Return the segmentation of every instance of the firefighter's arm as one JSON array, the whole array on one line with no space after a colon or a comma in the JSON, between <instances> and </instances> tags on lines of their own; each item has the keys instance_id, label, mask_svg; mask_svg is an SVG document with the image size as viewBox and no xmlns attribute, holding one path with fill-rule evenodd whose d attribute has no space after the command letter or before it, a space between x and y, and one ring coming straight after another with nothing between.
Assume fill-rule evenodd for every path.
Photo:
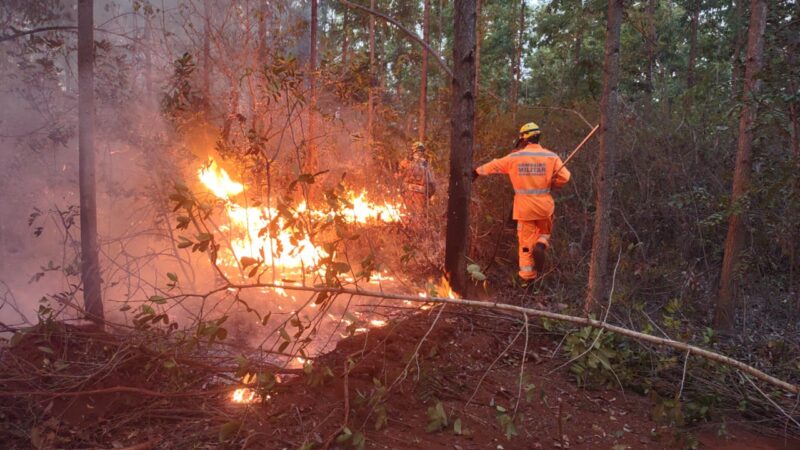
<instances>
[{"instance_id":1,"label":"firefighter's arm","mask_svg":"<svg viewBox=\"0 0 800 450\"><path fill-rule=\"evenodd\" d=\"M557 190L561 188L568 183L571 177L571 174L559 157L556 167L556 171L553 178L552 183L552 189Z\"/></svg>"},{"instance_id":2,"label":"firefighter's arm","mask_svg":"<svg viewBox=\"0 0 800 450\"><path fill-rule=\"evenodd\" d=\"M493 174L508 174L509 158L501 158L499 159L495 159L485 164L478 167L475 171L478 175L483 176Z\"/></svg>"}]
</instances>

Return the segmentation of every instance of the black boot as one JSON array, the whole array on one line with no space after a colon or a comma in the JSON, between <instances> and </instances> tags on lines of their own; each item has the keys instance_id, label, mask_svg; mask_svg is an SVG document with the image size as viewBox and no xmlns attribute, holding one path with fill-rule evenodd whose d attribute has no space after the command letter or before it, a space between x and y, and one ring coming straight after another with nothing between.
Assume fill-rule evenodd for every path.
<instances>
[{"instance_id":1,"label":"black boot","mask_svg":"<svg viewBox=\"0 0 800 450\"><path fill-rule=\"evenodd\" d=\"M533 253L534 263L534 267L539 277L543 272L546 260L546 249L545 245L541 243L537 243L534 248Z\"/></svg>"}]
</instances>

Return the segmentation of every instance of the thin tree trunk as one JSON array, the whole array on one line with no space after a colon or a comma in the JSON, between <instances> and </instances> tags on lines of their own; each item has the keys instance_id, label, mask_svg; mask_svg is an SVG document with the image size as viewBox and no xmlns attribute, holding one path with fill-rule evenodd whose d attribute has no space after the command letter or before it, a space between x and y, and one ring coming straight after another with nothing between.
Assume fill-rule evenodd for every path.
<instances>
[{"instance_id":1,"label":"thin tree trunk","mask_svg":"<svg viewBox=\"0 0 800 450\"><path fill-rule=\"evenodd\" d=\"M731 98L734 102L739 98L740 92L740 86L742 67L741 60L741 51L745 44L746 35L740 20L744 17L746 0L736 0L736 12L733 21L733 25L735 28L735 37L733 53L731 63L732 67L731 88Z\"/></svg>"},{"instance_id":2,"label":"thin tree trunk","mask_svg":"<svg viewBox=\"0 0 800 450\"><path fill-rule=\"evenodd\" d=\"M342 33L343 37L341 54L342 54L341 58L342 74L344 75L347 70L348 57L349 45L348 35L349 15L349 9L345 8L343 12L343 20Z\"/></svg>"},{"instance_id":3,"label":"thin tree trunk","mask_svg":"<svg viewBox=\"0 0 800 450\"><path fill-rule=\"evenodd\" d=\"M572 85L572 90L573 96L577 97L578 86L580 78L581 70L582 49L584 28L583 7L583 0L579 0L577 7L577 14L575 14L576 22L576 33L573 51Z\"/></svg>"},{"instance_id":4,"label":"thin tree trunk","mask_svg":"<svg viewBox=\"0 0 800 450\"><path fill-rule=\"evenodd\" d=\"M212 12L211 5L211 0L204 0L204 21L203 44L203 70L202 74L203 104L205 110L206 120L208 120L210 113L210 108L211 102L210 98L211 70L210 54L211 26L211 16Z\"/></svg>"},{"instance_id":5,"label":"thin tree trunk","mask_svg":"<svg viewBox=\"0 0 800 450\"><path fill-rule=\"evenodd\" d=\"M471 179L473 148L473 139L472 128L474 117L475 43L476 8L475 0L455 0L454 23L452 98L449 195L448 202L445 261L445 270L453 290L464 296L468 284L466 268L469 231L469 210L472 184Z\"/></svg>"},{"instance_id":6,"label":"thin tree trunk","mask_svg":"<svg viewBox=\"0 0 800 450\"><path fill-rule=\"evenodd\" d=\"M481 65L480 61L482 34L482 22L481 18L482 14L482 0L476 0L476 40L475 63L476 67L475 70L474 93L475 110L473 132L476 142L476 147L480 146L479 142L477 142L479 118L478 115L480 109L478 105L480 89L480 75Z\"/></svg>"},{"instance_id":7,"label":"thin tree trunk","mask_svg":"<svg viewBox=\"0 0 800 450\"><path fill-rule=\"evenodd\" d=\"M267 28L266 24L267 14L267 6L265 0L260 0L258 4L258 15L257 40L258 38L257 46L258 62L260 67L266 62L266 32Z\"/></svg>"},{"instance_id":8,"label":"thin tree trunk","mask_svg":"<svg viewBox=\"0 0 800 450\"><path fill-rule=\"evenodd\" d=\"M422 62L420 86L418 137L419 142L425 142L427 119L427 94L428 62L428 52L423 46L422 53ZM424 0L423 13L423 39L426 44L430 44L429 24L430 4L430 0Z\"/></svg>"},{"instance_id":9,"label":"thin tree trunk","mask_svg":"<svg viewBox=\"0 0 800 450\"><path fill-rule=\"evenodd\" d=\"M375 72L374 68L375 64L375 17L370 14L369 23L369 53L370 57L369 72L368 106L367 137L367 142L370 149L372 148L374 138L373 134L375 98ZM375 0L370 0L370 9L375 10Z\"/></svg>"},{"instance_id":10,"label":"thin tree trunk","mask_svg":"<svg viewBox=\"0 0 800 450\"><path fill-rule=\"evenodd\" d=\"M517 33L517 37L515 49L514 62L512 70L512 75L513 77L511 95L512 117L512 123L516 125L517 107L519 92L521 73L521 58L523 41L525 6L525 0L519 0L519 19Z\"/></svg>"},{"instance_id":11,"label":"thin tree trunk","mask_svg":"<svg viewBox=\"0 0 800 450\"><path fill-rule=\"evenodd\" d=\"M104 317L97 238L96 189L95 171L94 126L94 79L93 0L78 0L78 43L79 113L79 173L82 278L84 297L84 306L89 319L101 326Z\"/></svg>"},{"instance_id":12,"label":"thin tree trunk","mask_svg":"<svg viewBox=\"0 0 800 450\"><path fill-rule=\"evenodd\" d=\"M309 74L310 100L308 108L307 131L306 136L308 149L308 153L305 169L307 173L315 173L318 168L318 150L314 138L317 133L314 112L316 108L316 81L317 59L317 28L318 23L317 10L317 0L310 0L310 41Z\"/></svg>"},{"instance_id":13,"label":"thin tree trunk","mask_svg":"<svg viewBox=\"0 0 800 450\"><path fill-rule=\"evenodd\" d=\"M686 78L687 90L691 90L695 84L695 71L697 48L697 42L698 26L700 7L700 0L692 0L691 3L690 18L689 41L689 53L688 57Z\"/></svg>"},{"instance_id":14,"label":"thin tree trunk","mask_svg":"<svg viewBox=\"0 0 800 450\"><path fill-rule=\"evenodd\" d=\"M591 257L589 265L589 274L587 295L583 311L588 314L605 296L607 287L609 238L611 223L610 215L613 192L613 182L615 171L615 157L618 128L617 116L620 48L620 34L624 0L609 0L608 6L607 30L604 55L603 88L600 106L600 116L598 163L596 186L596 207Z\"/></svg>"},{"instance_id":15,"label":"thin tree trunk","mask_svg":"<svg viewBox=\"0 0 800 450\"><path fill-rule=\"evenodd\" d=\"M654 90L654 73L656 61L656 46L657 36L656 19L655 17L658 4L658 0L648 0L646 7L647 33L646 42L646 48L648 60L648 64L645 76L646 76L645 87L647 94L647 104L648 112L652 110Z\"/></svg>"},{"instance_id":16,"label":"thin tree trunk","mask_svg":"<svg viewBox=\"0 0 800 450\"><path fill-rule=\"evenodd\" d=\"M753 132L757 106L754 100L760 90L761 80L757 78L762 66L764 41L763 37L766 24L767 4L766 0L751 0L751 14L748 35L747 57L743 90L743 107L740 113L738 142L733 182L731 203L738 207L747 192L752 163L751 159ZM736 211L729 216L720 281L719 294L717 300L714 322L715 327L722 331L728 331L732 329L735 317L734 292L734 279L742 245L744 230L743 217L740 212Z\"/></svg>"}]
</instances>

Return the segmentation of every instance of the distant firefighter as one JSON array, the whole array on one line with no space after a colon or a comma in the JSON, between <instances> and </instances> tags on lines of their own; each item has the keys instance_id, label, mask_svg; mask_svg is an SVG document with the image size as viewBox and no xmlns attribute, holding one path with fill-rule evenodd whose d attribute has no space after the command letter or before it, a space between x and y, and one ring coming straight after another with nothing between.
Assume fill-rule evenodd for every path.
<instances>
[{"instance_id":1,"label":"distant firefighter","mask_svg":"<svg viewBox=\"0 0 800 450\"><path fill-rule=\"evenodd\" d=\"M517 148L505 157L493 160L473 170L473 179L479 176L494 174L507 174L515 191L513 210L513 219L517 221L519 252L519 276L526 281L533 280L542 272L545 261L545 252L548 247L553 224L554 201L550 190L562 188L570 180L570 173L557 154L539 145L541 131L537 124L530 122L521 127Z\"/></svg>"},{"instance_id":2,"label":"distant firefighter","mask_svg":"<svg viewBox=\"0 0 800 450\"><path fill-rule=\"evenodd\" d=\"M410 157L401 162L400 166L403 183L403 196L406 206L413 215L418 215L426 213L431 197L435 194L436 186L432 170L426 156L424 143L416 142L412 145Z\"/></svg>"}]
</instances>

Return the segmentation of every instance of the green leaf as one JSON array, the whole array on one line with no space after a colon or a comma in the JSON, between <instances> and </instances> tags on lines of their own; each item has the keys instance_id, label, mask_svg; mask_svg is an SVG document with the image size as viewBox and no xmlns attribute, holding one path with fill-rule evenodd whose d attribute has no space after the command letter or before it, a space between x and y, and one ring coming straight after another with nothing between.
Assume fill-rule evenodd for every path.
<instances>
[{"instance_id":1,"label":"green leaf","mask_svg":"<svg viewBox=\"0 0 800 450\"><path fill-rule=\"evenodd\" d=\"M242 425L241 421L231 421L221 425L219 432L219 441L222 442L229 440L232 437L239 431Z\"/></svg>"},{"instance_id":2,"label":"green leaf","mask_svg":"<svg viewBox=\"0 0 800 450\"><path fill-rule=\"evenodd\" d=\"M342 443L350 439L352 435L352 431L347 427L343 427L341 434L336 438L336 442L338 443Z\"/></svg>"},{"instance_id":3,"label":"green leaf","mask_svg":"<svg viewBox=\"0 0 800 450\"><path fill-rule=\"evenodd\" d=\"M45 346L39 346L38 348L41 352L49 354L54 354L54 350L52 348Z\"/></svg>"},{"instance_id":4,"label":"green leaf","mask_svg":"<svg viewBox=\"0 0 800 450\"><path fill-rule=\"evenodd\" d=\"M457 418L454 423L454 433L457 435L462 435L462 423L460 418Z\"/></svg>"},{"instance_id":5,"label":"green leaf","mask_svg":"<svg viewBox=\"0 0 800 450\"><path fill-rule=\"evenodd\" d=\"M178 281L178 277L175 273L169 272L168 271L167 276L171 281L176 282Z\"/></svg>"},{"instance_id":6,"label":"green leaf","mask_svg":"<svg viewBox=\"0 0 800 450\"><path fill-rule=\"evenodd\" d=\"M160 296L151 296L149 299L152 303L162 305L167 303L167 301L164 297Z\"/></svg>"},{"instance_id":7,"label":"green leaf","mask_svg":"<svg viewBox=\"0 0 800 450\"><path fill-rule=\"evenodd\" d=\"M127 305L123 305L119 310L122 312L127 311L131 309L131 306L126 304Z\"/></svg>"},{"instance_id":8,"label":"green leaf","mask_svg":"<svg viewBox=\"0 0 800 450\"><path fill-rule=\"evenodd\" d=\"M469 273L480 272L481 270L479 265L477 264L471 264L467 266L467 272Z\"/></svg>"}]
</instances>

